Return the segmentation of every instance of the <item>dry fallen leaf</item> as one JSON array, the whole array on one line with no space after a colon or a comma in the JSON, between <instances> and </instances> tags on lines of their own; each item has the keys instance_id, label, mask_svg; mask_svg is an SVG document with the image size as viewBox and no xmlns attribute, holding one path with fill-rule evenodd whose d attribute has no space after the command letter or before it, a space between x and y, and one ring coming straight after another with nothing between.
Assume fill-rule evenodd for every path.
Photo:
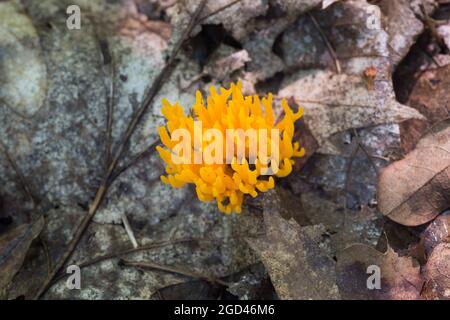
<instances>
[{"instance_id":1,"label":"dry fallen leaf","mask_svg":"<svg viewBox=\"0 0 450 320\"><path fill-rule=\"evenodd\" d=\"M389 218L401 224L409 226L417 226L430 221L449 206L450 182L450 119L435 125L426 136L420 140L415 150L408 154L404 159L394 163L383 170L380 176L378 190L378 200L379 210Z\"/></svg>"},{"instance_id":2,"label":"dry fallen leaf","mask_svg":"<svg viewBox=\"0 0 450 320\"><path fill-rule=\"evenodd\" d=\"M414 87L409 97L407 104L412 107L418 110L427 119L421 120L410 120L406 121L400 125L402 143L402 147L405 152L409 152L414 148L418 141L430 126L437 122L450 116L450 105L448 97L448 88L450 88L450 65L447 66L431 69L421 74Z\"/></svg>"},{"instance_id":3,"label":"dry fallen leaf","mask_svg":"<svg viewBox=\"0 0 450 320\"><path fill-rule=\"evenodd\" d=\"M427 282L425 286L424 292L424 296L429 299L450 299L450 243L440 243L433 251L428 261L426 266L424 275Z\"/></svg>"},{"instance_id":4,"label":"dry fallen leaf","mask_svg":"<svg viewBox=\"0 0 450 320\"><path fill-rule=\"evenodd\" d=\"M347 248L338 255L336 271L338 276L338 284L341 295L345 299L419 299L423 281L420 275L420 268L411 257L400 257L389 246L386 253L382 253L366 245L357 244ZM380 289L368 289L368 278L375 273L372 271L368 272L368 266L376 266L380 268L381 284Z\"/></svg>"},{"instance_id":5,"label":"dry fallen leaf","mask_svg":"<svg viewBox=\"0 0 450 320\"><path fill-rule=\"evenodd\" d=\"M331 245L334 253L342 250L352 244L357 243L375 246L377 243L382 231L382 216L374 209L367 207L362 207L361 210L344 212L343 208L330 201L321 197L318 192L302 192L300 197L302 208L302 213L305 214L312 224L323 224L330 233Z\"/></svg>"},{"instance_id":6,"label":"dry fallen leaf","mask_svg":"<svg viewBox=\"0 0 450 320\"><path fill-rule=\"evenodd\" d=\"M0 237L0 291L6 287L13 278L14 276L19 270L22 265L31 243L40 233L44 226L44 218L42 217L30 224L24 224L13 229Z\"/></svg>"},{"instance_id":7,"label":"dry fallen leaf","mask_svg":"<svg viewBox=\"0 0 450 320\"><path fill-rule=\"evenodd\" d=\"M321 237L325 230L321 225L301 227L293 220L286 221L280 214L282 202L275 192L269 192L265 198L264 202L264 219L267 235L257 239L248 239L247 241L251 248L257 252L268 271L273 284L278 295L281 299L339 299L339 294L335 283L336 277L334 267L335 263L327 254L319 244Z\"/></svg>"},{"instance_id":8,"label":"dry fallen leaf","mask_svg":"<svg viewBox=\"0 0 450 320\"><path fill-rule=\"evenodd\" d=\"M388 156L385 151L400 141L396 122L421 117L419 113L396 102L391 77L396 65L408 51L423 27L416 15L418 0L393 2L390 11L383 11L388 20L379 30L367 30L368 7L374 1L360 0L241 0L210 0L201 16L201 20L177 57L175 71L167 79L145 117L145 125L137 130L120 162L124 167L155 140L156 128L161 124L160 101L163 96L190 108L194 91L207 89L210 77L212 84L241 79L248 93L287 92L286 96L317 101L301 102L311 114L299 128L300 140L307 150L305 160L320 147L320 151L339 155L314 155L293 180L301 176L320 195L318 207L311 197L302 193L301 200L309 205L311 215L298 208L300 199L286 191L279 208L266 207L267 237L254 241L281 297L338 298L334 262L330 257L349 242L373 244L381 232L380 213L366 207L374 199L376 176L362 152L349 161L349 149L354 145L347 129L390 123L358 130L361 140L377 164ZM26 1L0 1L0 39L0 67L6 67L3 77L7 85L0 88L0 135L25 175L39 188L35 194L43 201L47 224L43 237L54 262L62 256L77 224L94 196L104 170L108 103L113 100L112 150L117 149L129 119L180 38L200 1L118 1L100 0L80 3L83 14L82 32L67 30L64 15L66 3L59 0ZM208 237L208 241L174 245L149 252L136 253L133 257L140 260L153 259L165 264L189 263L197 269L217 277L230 275L260 260L240 238L260 234L264 223L260 212L249 205L246 213L238 217L218 216L214 206L194 201L195 193L189 189L172 190L161 185L159 175L163 169L155 156L144 156L118 177L72 258L77 263L129 246L129 238L119 223L125 211L141 245L163 240ZM107 260L83 270L83 290L65 290L64 280L57 283L44 298L85 299L150 298L158 289L182 282L178 276L118 268L116 260ZM45 254L29 255L8 290L8 298L29 297L48 275ZM0 192L6 212L17 212L16 225L26 216L18 184L7 163L0 152ZM348 175L351 184L345 192L349 197L346 228L341 228L343 211L339 200ZM362 71L373 65L378 70L373 90L368 90ZM306 216L314 226L301 227L280 217L294 217L301 226ZM203 49L195 46L196 34L203 40ZM199 63L195 57L205 53L207 64ZM334 204L327 212L324 199ZM244 278L253 285L253 278ZM20 27L11 21L20 21Z\"/></svg>"},{"instance_id":9,"label":"dry fallen leaf","mask_svg":"<svg viewBox=\"0 0 450 320\"><path fill-rule=\"evenodd\" d=\"M450 211L448 211L440 215L431 223L428 226L421 235L421 242L423 245L426 256L430 256L432 252L436 246L443 242L450 242Z\"/></svg>"},{"instance_id":10,"label":"dry fallen leaf","mask_svg":"<svg viewBox=\"0 0 450 320\"><path fill-rule=\"evenodd\" d=\"M318 70L313 70L308 72L302 71L287 79L284 86L279 95L285 97L295 97L305 110L304 119L320 146L319 152L333 154L338 152L331 143L326 142L333 134L350 129L388 123L397 123L411 118L422 119L420 113L413 109L400 104L388 92L392 89L369 91L362 77L342 74L335 74L331 72Z\"/></svg>"},{"instance_id":11,"label":"dry fallen leaf","mask_svg":"<svg viewBox=\"0 0 450 320\"><path fill-rule=\"evenodd\" d=\"M249 25L248 21L262 15L264 15L268 8L268 2L261 0L242 0L237 2L234 0L217 0L215 1L207 1L207 2L201 16L206 18L203 23L208 24L223 24L224 28L230 32L235 38L239 39L245 37L248 32ZM170 15L172 11L179 10L186 11L186 8L194 8L198 4L198 0L190 0L183 2L179 2L172 8L168 10L168 14Z\"/></svg>"},{"instance_id":12,"label":"dry fallen leaf","mask_svg":"<svg viewBox=\"0 0 450 320\"><path fill-rule=\"evenodd\" d=\"M203 72L209 75L219 81L224 81L225 79L229 79L230 75L235 71L240 69L244 67L246 63L251 60L246 50L241 50L234 52L227 52L226 46L221 46L211 58L211 62L206 65Z\"/></svg>"}]
</instances>

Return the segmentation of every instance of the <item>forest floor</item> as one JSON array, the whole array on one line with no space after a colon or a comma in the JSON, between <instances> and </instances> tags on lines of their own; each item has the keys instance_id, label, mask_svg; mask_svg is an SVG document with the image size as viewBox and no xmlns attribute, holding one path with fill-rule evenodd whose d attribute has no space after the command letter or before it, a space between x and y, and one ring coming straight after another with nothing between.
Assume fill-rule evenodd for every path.
<instances>
[{"instance_id":1,"label":"forest floor","mask_svg":"<svg viewBox=\"0 0 450 320\"><path fill-rule=\"evenodd\" d=\"M0 298L15 299L450 299L450 0L217 0L100 0L96 1L8 0L0 4ZM277 114L282 114L280 101L285 97L292 108L303 107L304 115L297 125L295 138L306 151L287 178L277 179L276 188L255 198L246 197L241 214L220 214L215 203L200 202L192 185L177 190L160 182L165 167L154 147L159 144L158 127L164 124L161 99L178 102L188 114L197 90L207 97L210 86L227 87L240 80L245 95L266 96L272 92ZM67 8L74 3L80 8L81 29L69 30ZM70 278L77 266L81 269L81 289L72 288Z\"/></svg>"}]
</instances>

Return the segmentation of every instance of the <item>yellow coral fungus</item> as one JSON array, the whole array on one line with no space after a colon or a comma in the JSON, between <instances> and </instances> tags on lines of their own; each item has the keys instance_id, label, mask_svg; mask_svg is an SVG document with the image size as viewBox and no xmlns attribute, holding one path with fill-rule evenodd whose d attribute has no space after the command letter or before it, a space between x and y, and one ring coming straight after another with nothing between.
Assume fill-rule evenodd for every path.
<instances>
[{"instance_id":1,"label":"yellow coral fungus","mask_svg":"<svg viewBox=\"0 0 450 320\"><path fill-rule=\"evenodd\" d=\"M292 172L293 157L303 157L305 151L297 143L292 143L294 132L294 123L303 115L301 107L295 114L290 108L285 99L281 102L284 112L283 118L277 122L272 107L272 94L260 100L258 96L242 96L241 83L231 84L229 89L221 88L219 94L212 86L206 105L200 92L196 92L196 102L192 109L192 114L186 115L178 103L172 105L164 98L162 112L167 120L166 126L162 126L158 130L161 140L165 147L158 146L157 150L166 164L166 176L161 176L161 180L175 188L179 188L191 183L195 185L198 198L202 201L216 201L220 211L228 214L233 212L240 213L245 194L255 197L261 192L265 192L274 187L275 183L273 176L284 177Z\"/></svg>"}]
</instances>

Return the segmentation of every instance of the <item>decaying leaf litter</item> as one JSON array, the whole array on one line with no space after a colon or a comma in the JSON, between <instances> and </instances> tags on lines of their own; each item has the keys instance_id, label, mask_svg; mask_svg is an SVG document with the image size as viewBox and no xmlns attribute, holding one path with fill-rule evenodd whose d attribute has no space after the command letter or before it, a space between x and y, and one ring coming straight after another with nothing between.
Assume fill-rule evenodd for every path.
<instances>
[{"instance_id":1,"label":"decaying leaf litter","mask_svg":"<svg viewBox=\"0 0 450 320\"><path fill-rule=\"evenodd\" d=\"M2 297L12 299L20 297L111 299L138 298L190 298L375 299L448 298L448 218L449 199L448 148L448 76L448 1L319 1L151 1L75 1L84 13L82 32L66 30L65 1L47 0L43 1L4 1L0 3L0 43L2 79L0 90L0 133L3 141L0 156L0 251L2 267ZM160 115L161 97L191 106L195 90L224 85L240 79L247 94L273 93L278 101L284 97L305 107L305 117L298 130L309 157L272 192L247 202L241 216L220 215L213 204L197 202L193 189L172 189L161 184L162 163L152 150L158 138L156 128L164 122ZM381 292L365 292L361 286L365 265L376 263L384 270ZM63 273L57 267L75 263L82 266L83 290L67 290ZM370 29L366 23L373 3L381 9L381 28ZM134 249L122 221L125 214L140 247ZM371 66L377 71L372 89L364 74ZM131 119L139 119L131 135L126 135ZM415 188L407 188L403 181L413 181ZM104 177L119 154L114 170ZM175 295L178 287L186 296Z\"/></svg>"}]
</instances>

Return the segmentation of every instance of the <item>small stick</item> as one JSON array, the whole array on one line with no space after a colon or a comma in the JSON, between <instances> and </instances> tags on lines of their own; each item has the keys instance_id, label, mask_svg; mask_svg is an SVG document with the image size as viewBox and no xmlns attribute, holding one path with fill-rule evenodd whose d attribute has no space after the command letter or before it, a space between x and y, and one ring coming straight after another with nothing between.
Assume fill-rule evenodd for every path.
<instances>
[{"instance_id":1,"label":"small stick","mask_svg":"<svg viewBox=\"0 0 450 320\"><path fill-rule=\"evenodd\" d=\"M134 233L132 229L128 219L124 211L121 214L121 218L128 236L133 246L133 248L137 248L139 246L134 235Z\"/></svg>"},{"instance_id":2,"label":"small stick","mask_svg":"<svg viewBox=\"0 0 450 320\"><path fill-rule=\"evenodd\" d=\"M356 142L351 154L350 157L346 172L344 187L344 212L343 227L343 231L345 232L347 217L347 199L349 191L348 191L353 162L358 152L359 148L359 144Z\"/></svg>"},{"instance_id":3,"label":"small stick","mask_svg":"<svg viewBox=\"0 0 450 320\"><path fill-rule=\"evenodd\" d=\"M183 239L178 239L159 242L149 244L140 246L136 248L132 248L106 254L81 263L75 263L82 269L91 266L104 261L139 252L160 248L166 246L184 243L195 242L208 242L221 241L221 239L194 238L193 238L187 238ZM62 273L57 277L56 277L52 283L52 285L62 279L66 278L70 274ZM251 237L258 237L263 235L266 233L256 233Z\"/></svg>"},{"instance_id":4,"label":"small stick","mask_svg":"<svg viewBox=\"0 0 450 320\"><path fill-rule=\"evenodd\" d=\"M205 280L211 283L219 284L225 286L229 286L229 283L226 282L208 275L203 275L199 273L186 269L182 267L167 266L148 261L137 261L121 260L122 265L135 267L147 269L155 269L167 272L176 273L181 275L199 279Z\"/></svg>"},{"instance_id":5,"label":"small stick","mask_svg":"<svg viewBox=\"0 0 450 320\"><path fill-rule=\"evenodd\" d=\"M114 97L115 87L114 83L115 69L113 62L111 62L110 71L110 89L108 101L107 112L107 117L106 140L106 167L108 166L111 158L112 146L112 130L114 118Z\"/></svg>"},{"instance_id":6,"label":"small stick","mask_svg":"<svg viewBox=\"0 0 450 320\"><path fill-rule=\"evenodd\" d=\"M112 176L110 180L110 184L111 184L123 173L138 162L138 161L142 159L146 156L148 155L149 156L156 150L156 146L160 143L160 140L158 139L149 146L140 152L135 155L129 162L117 169L115 173Z\"/></svg>"},{"instance_id":7,"label":"small stick","mask_svg":"<svg viewBox=\"0 0 450 320\"><path fill-rule=\"evenodd\" d=\"M439 33L437 30L437 26L441 24L445 24L448 22L446 21L437 21L430 17L427 11L423 2L423 0L421 0L421 4L419 5L423 15L422 21L429 29L433 38L434 38L440 47L445 47L445 42L443 38Z\"/></svg>"},{"instance_id":8,"label":"small stick","mask_svg":"<svg viewBox=\"0 0 450 320\"><path fill-rule=\"evenodd\" d=\"M197 239L181 239L177 240L167 241L140 246L136 248L126 249L121 251L109 253L101 256L96 257L91 260L86 261L82 263L76 263L79 267L81 269L94 265L101 262L134 253L159 248L164 246L173 245L179 243L198 241ZM51 284L52 285L56 284L59 281L70 275L62 272L59 276L55 277Z\"/></svg>"},{"instance_id":9,"label":"small stick","mask_svg":"<svg viewBox=\"0 0 450 320\"><path fill-rule=\"evenodd\" d=\"M379 175L379 170L372 158L373 156L369 154L369 153L363 144L356 130L356 129L353 128L353 133L360 149L362 150L368 159L376 174Z\"/></svg>"},{"instance_id":10,"label":"small stick","mask_svg":"<svg viewBox=\"0 0 450 320\"><path fill-rule=\"evenodd\" d=\"M99 47L103 61L102 62L102 69L104 78L107 79L105 87L106 93L106 119L105 140L105 168L109 167L110 158L111 160L112 144L112 132L113 122L115 85L114 83L115 73L115 67L113 58L110 50L108 41L106 39L102 39L96 32L96 36L99 44Z\"/></svg>"},{"instance_id":11,"label":"small stick","mask_svg":"<svg viewBox=\"0 0 450 320\"><path fill-rule=\"evenodd\" d=\"M341 66L336 53L328 38L313 15L312 13L308 13L308 15L319 32L332 57L334 61L337 73L340 74L342 70L341 71Z\"/></svg>"},{"instance_id":12,"label":"small stick","mask_svg":"<svg viewBox=\"0 0 450 320\"><path fill-rule=\"evenodd\" d=\"M47 243L42 234L39 237L39 241L41 242L44 252L46 256L47 262L47 276L49 276L53 266L52 260L51 258L49 249Z\"/></svg>"},{"instance_id":13,"label":"small stick","mask_svg":"<svg viewBox=\"0 0 450 320\"><path fill-rule=\"evenodd\" d=\"M387 162L391 161L386 157L375 155L372 154L371 156L370 154L371 158L382 160Z\"/></svg>"}]
</instances>

